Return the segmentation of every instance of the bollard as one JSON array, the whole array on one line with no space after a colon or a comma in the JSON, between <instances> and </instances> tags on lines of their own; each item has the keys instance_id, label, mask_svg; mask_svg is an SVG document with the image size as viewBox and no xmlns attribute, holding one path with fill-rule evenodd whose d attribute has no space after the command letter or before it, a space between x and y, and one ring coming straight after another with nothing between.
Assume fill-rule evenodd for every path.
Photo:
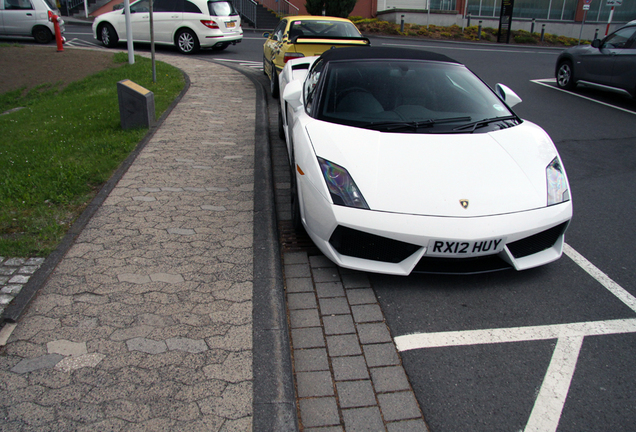
<instances>
[{"instance_id":1,"label":"bollard","mask_svg":"<svg viewBox=\"0 0 636 432\"><path fill-rule=\"evenodd\" d=\"M545 29L545 24L542 24L542 28L541 32L540 41L542 42L544 41Z\"/></svg>"},{"instance_id":2,"label":"bollard","mask_svg":"<svg viewBox=\"0 0 636 432\"><path fill-rule=\"evenodd\" d=\"M404 33L404 15L401 15L401 19L400 32Z\"/></svg>"},{"instance_id":3,"label":"bollard","mask_svg":"<svg viewBox=\"0 0 636 432\"><path fill-rule=\"evenodd\" d=\"M117 90L119 105L121 126L123 130L134 128L151 128L155 123L155 116L154 93L127 79L117 83Z\"/></svg>"},{"instance_id":4,"label":"bollard","mask_svg":"<svg viewBox=\"0 0 636 432\"><path fill-rule=\"evenodd\" d=\"M63 43L66 41L62 38L59 23L61 20L61 18L53 13L53 12L49 10L48 15L49 21L52 21L54 24L55 35L57 46L57 52L62 52L63 50Z\"/></svg>"},{"instance_id":5,"label":"bollard","mask_svg":"<svg viewBox=\"0 0 636 432\"><path fill-rule=\"evenodd\" d=\"M532 34L534 33L535 25L535 18L532 18L531 29L530 33Z\"/></svg>"},{"instance_id":6,"label":"bollard","mask_svg":"<svg viewBox=\"0 0 636 432\"><path fill-rule=\"evenodd\" d=\"M467 15L467 27L470 27L471 19L471 15L470 11Z\"/></svg>"},{"instance_id":7,"label":"bollard","mask_svg":"<svg viewBox=\"0 0 636 432\"><path fill-rule=\"evenodd\" d=\"M482 32L482 20L479 20L478 31L478 40L481 40Z\"/></svg>"},{"instance_id":8,"label":"bollard","mask_svg":"<svg viewBox=\"0 0 636 432\"><path fill-rule=\"evenodd\" d=\"M598 35L599 29L597 29L599 28L595 29L595 32L593 40L598 39Z\"/></svg>"}]
</instances>

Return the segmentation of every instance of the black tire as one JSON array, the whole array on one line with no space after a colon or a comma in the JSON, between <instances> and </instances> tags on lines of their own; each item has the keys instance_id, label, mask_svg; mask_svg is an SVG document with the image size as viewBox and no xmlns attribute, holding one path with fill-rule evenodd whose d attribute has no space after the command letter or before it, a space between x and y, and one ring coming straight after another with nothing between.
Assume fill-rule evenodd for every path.
<instances>
[{"instance_id":1,"label":"black tire","mask_svg":"<svg viewBox=\"0 0 636 432\"><path fill-rule=\"evenodd\" d=\"M266 66L267 62L265 57L263 54L263 74L266 75L267 75L267 71Z\"/></svg>"},{"instance_id":2,"label":"black tire","mask_svg":"<svg viewBox=\"0 0 636 432\"><path fill-rule=\"evenodd\" d=\"M284 127L281 107L279 105L278 116L278 135L281 140L285 139Z\"/></svg>"},{"instance_id":3,"label":"black tire","mask_svg":"<svg viewBox=\"0 0 636 432\"><path fill-rule=\"evenodd\" d=\"M102 44L108 48L112 48L116 46L119 40L116 32L112 25L106 23L100 26L99 33L101 40Z\"/></svg>"},{"instance_id":4,"label":"black tire","mask_svg":"<svg viewBox=\"0 0 636 432\"><path fill-rule=\"evenodd\" d=\"M272 96L274 99L278 99L279 95L279 90L278 73L277 75L276 69L273 63L272 62L271 67L270 88Z\"/></svg>"},{"instance_id":5,"label":"black tire","mask_svg":"<svg viewBox=\"0 0 636 432\"><path fill-rule=\"evenodd\" d=\"M37 43L43 44L47 44L53 39L53 35L47 27L43 26L37 26L32 30L32 35Z\"/></svg>"},{"instance_id":6,"label":"black tire","mask_svg":"<svg viewBox=\"0 0 636 432\"><path fill-rule=\"evenodd\" d=\"M226 49L230 44L231 43L227 43L220 46L216 46L212 47L212 50L215 51L222 51Z\"/></svg>"},{"instance_id":7,"label":"black tire","mask_svg":"<svg viewBox=\"0 0 636 432\"><path fill-rule=\"evenodd\" d=\"M180 31L176 36L175 40L175 44L180 53L188 55L190 54L194 54L199 51L200 45L197 37L195 33L190 30L186 29Z\"/></svg>"},{"instance_id":8,"label":"black tire","mask_svg":"<svg viewBox=\"0 0 636 432\"><path fill-rule=\"evenodd\" d=\"M574 76L574 70L571 61L567 60L563 60L559 65L557 69L556 78L556 82L558 87L566 90L572 90L576 86L576 82Z\"/></svg>"}]
</instances>

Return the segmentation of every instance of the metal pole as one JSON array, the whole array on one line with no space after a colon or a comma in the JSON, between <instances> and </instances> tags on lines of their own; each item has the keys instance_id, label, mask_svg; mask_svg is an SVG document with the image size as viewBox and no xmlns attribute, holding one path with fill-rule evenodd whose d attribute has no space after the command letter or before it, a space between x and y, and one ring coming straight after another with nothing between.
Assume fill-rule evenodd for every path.
<instances>
[{"instance_id":1,"label":"metal pole","mask_svg":"<svg viewBox=\"0 0 636 432\"><path fill-rule=\"evenodd\" d=\"M401 17L400 32L402 32L403 34L404 30L404 15L401 15Z\"/></svg>"},{"instance_id":2,"label":"metal pole","mask_svg":"<svg viewBox=\"0 0 636 432\"><path fill-rule=\"evenodd\" d=\"M532 18L531 29L530 33L532 34L534 33L535 23L535 18Z\"/></svg>"},{"instance_id":3,"label":"metal pole","mask_svg":"<svg viewBox=\"0 0 636 432\"><path fill-rule=\"evenodd\" d=\"M125 17L127 42L128 54L128 60L129 64L134 64L134 52L132 32L132 24L130 14L130 0L124 0L124 5Z\"/></svg>"},{"instance_id":4,"label":"metal pole","mask_svg":"<svg viewBox=\"0 0 636 432\"><path fill-rule=\"evenodd\" d=\"M155 52L154 29L153 9L153 5L154 1L150 0L149 3L149 20L150 30L151 52L152 76L153 83L156 83L156 73Z\"/></svg>"},{"instance_id":5,"label":"metal pole","mask_svg":"<svg viewBox=\"0 0 636 432\"><path fill-rule=\"evenodd\" d=\"M582 32L584 27L585 19L586 21L587 10L584 11L584 16L582 22L580 30L579 39L577 45L580 45L582 36Z\"/></svg>"},{"instance_id":6,"label":"metal pole","mask_svg":"<svg viewBox=\"0 0 636 432\"><path fill-rule=\"evenodd\" d=\"M479 20L478 31L478 40L481 40L482 32L482 20Z\"/></svg>"},{"instance_id":7,"label":"metal pole","mask_svg":"<svg viewBox=\"0 0 636 432\"><path fill-rule=\"evenodd\" d=\"M597 29L599 28L595 29L594 41L596 39L598 39L598 33L599 29Z\"/></svg>"},{"instance_id":8,"label":"metal pole","mask_svg":"<svg viewBox=\"0 0 636 432\"><path fill-rule=\"evenodd\" d=\"M540 40L542 43L544 40L545 28L545 24L542 24L542 26Z\"/></svg>"},{"instance_id":9,"label":"metal pole","mask_svg":"<svg viewBox=\"0 0 636 432\"><path fill-rule=\"evenodd\" d=\"M614 6L611 7L611 8L609 17L608 22L605 33L605 36L607 36L609 31L610 25L613 17L614 11Z\"/></svg>"}]
</instances>

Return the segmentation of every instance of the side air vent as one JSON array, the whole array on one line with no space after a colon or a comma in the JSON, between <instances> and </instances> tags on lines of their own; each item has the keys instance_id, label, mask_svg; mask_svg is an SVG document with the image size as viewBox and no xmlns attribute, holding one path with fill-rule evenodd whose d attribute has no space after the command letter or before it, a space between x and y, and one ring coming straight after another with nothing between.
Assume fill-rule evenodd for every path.
<instances>
[{"instance_id":1,"label":"side air vent","mask_svg":"<svg viewBox=\"0 0 636 432\"><path fill-rule=\"evenodd\" d=\"M415 245L379 236L348 228L339 225L334 231L330 239L330 244L342 255L371 260L392 263L398 263L407 258L418 250L420 246Z\"/></svg>"}]
</instances>

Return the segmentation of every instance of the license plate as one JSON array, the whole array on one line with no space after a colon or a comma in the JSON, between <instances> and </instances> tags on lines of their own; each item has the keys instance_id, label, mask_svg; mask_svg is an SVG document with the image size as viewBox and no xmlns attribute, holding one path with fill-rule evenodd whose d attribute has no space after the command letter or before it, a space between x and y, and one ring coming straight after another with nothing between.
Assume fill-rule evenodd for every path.
<instances>
[{"instance_id":1,"label":"license plate","mask_svg":"<svg viewBox=\"0 0 636 432\"><path fill-rule=\"evenodd\" d=\"M234 28L236 24L235 22L227 22L226 24L226 28Z\"/></svg>"},{"instance_id":2,"label":"license plate","mask_svg":"<svg viewBox=\"0 0 636 432\"><path fill-rule=\"evenodd\" d=\"M427 255L453 257L467 257L494 254L500 252L505 247L505 238L490 239L475 241L437 240L439 239L433 239L429 241L426 253Z\"/></svg>"}]
</instances>

